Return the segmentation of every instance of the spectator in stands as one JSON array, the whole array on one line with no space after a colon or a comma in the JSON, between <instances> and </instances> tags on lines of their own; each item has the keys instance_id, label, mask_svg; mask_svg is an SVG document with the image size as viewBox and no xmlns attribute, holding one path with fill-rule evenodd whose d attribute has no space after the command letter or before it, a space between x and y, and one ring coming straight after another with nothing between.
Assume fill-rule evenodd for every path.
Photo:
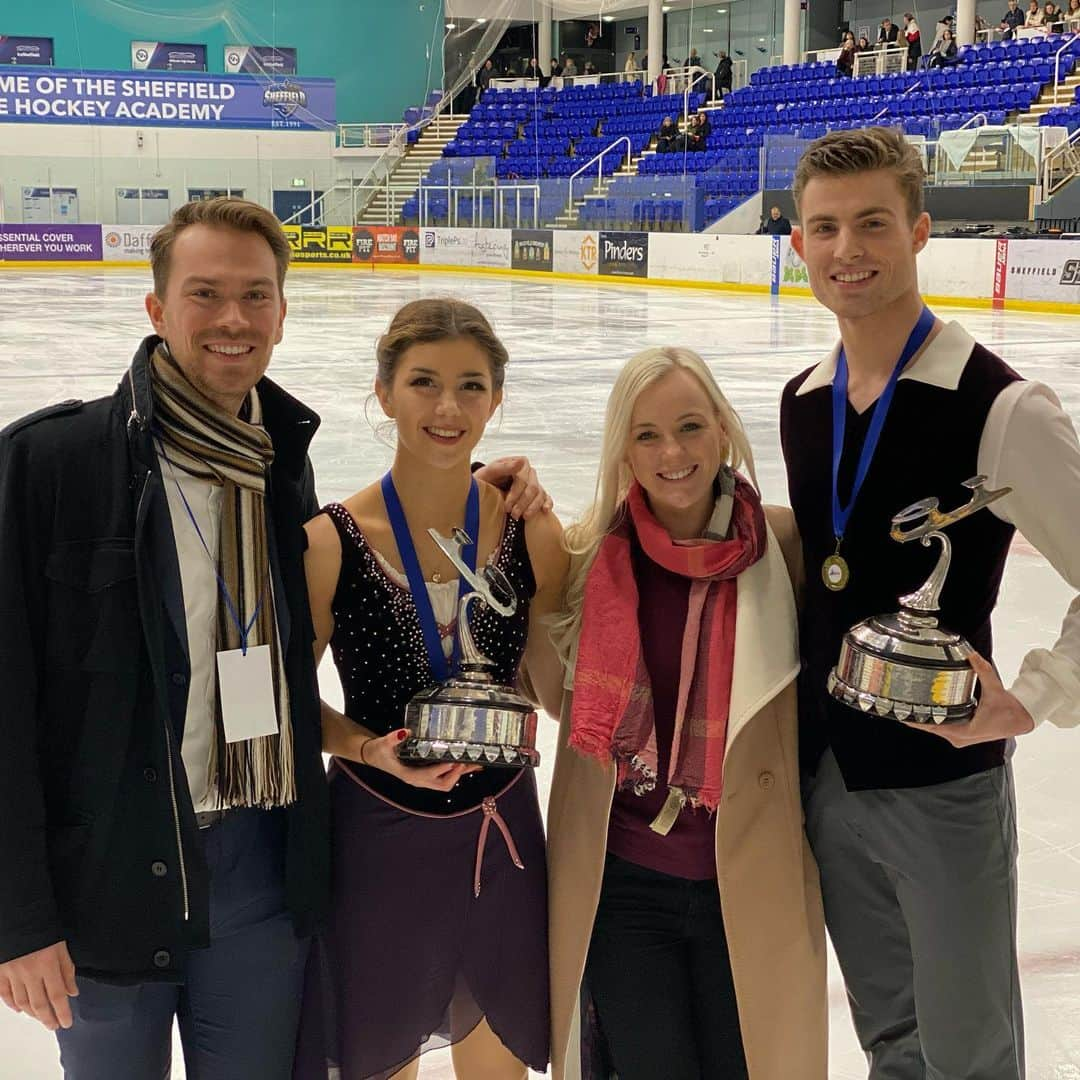
<instances>
[{"instance_id":1,"label":"spectator in stands","mask_svg":"<svg viewBox=\"0 0 1080 1080\"><path fill-rule=\"evenodd\" d=\"M624 66L624 81L629 82L634 81L635 73L639 70L636 59L635 52L631 51L628 56Z\"/></svg>"},{"instance_id":2,"label":"spectator in stands","mask_svg":"<svg viewBox=\"0 0 1080 1080\"><path fill-rule=\"evenodd\" d=\"M897 43L899 34L899 27L892 23L891 18L886 18L882 21L877 43L878 47L887 47ZM1033 0L1036 4L1038 0Z\"/></svg>"},{"instance_id":3,"label":"spectator in stands","mask_svg":"<svg viewBox=\"0 0 1080 1080\"><path fill-rule=\"evenodd\" d=\"M530 79L534 79L539 82L541 78L541 72L537 58L530 58L526 72L526 77Z\"/></svg>"},{"instance_id":4,"label":"spectator in stands","mask_svg":"<svg viewBox=\"0 0 1080 1080\"><path fill-rule=\"evenodd\" d=\"M1030 0L1029 8L1025 16L1024 27L1042 27L1044 23L1044 15L1043 11L1039 6L1039 0Z\"/></svg>"},{"instance_id":5,"label":"spectator in stands","mask_svg":"<svg viewBox=\"0 0 1080 1080\"><path fill-rule=\"evenodd\" d=\"M678 148L681 137L677 124L671 116L664 117L657 136L657 153L663 153L672 152Z\"/></svg>"},{"instance_id":6,"label":"spectator in stands","mask_svg":"<svg viewBox=\"0 0 1080 1080\"><path fill-rule=\"evenodd\" d=\"M907 43L908 52L907 59L907 71L914 71L918 66L918 62L922 54L921 35L917 21L912 13L906 12L903 17L904 21L904 27L903 36Z\"/></svg>"},{"instance_id":7,"label":"spectator in stands","mask_svg":"<svg viewBox=\"0 0 1080 1080\"><path fill-rule=\"evenodd\" d=\"M495 74L492 60L488 58L477 74L476 82L477 88L477 101L481 100L483 96L489 88L491 81Z\"/></svg>"},{"instance_id":8,"label":"spectator in stands","mask_svg":"<svg viewBox=\"0 0 1080 1080\"><path fill-rule=\"evenodd\" d=\"M733 62L724 50L717 52L718 62L715 73L716 90L721 98L731 92L733 84ZM1080 0L1076 0L1079 4Z\"/></svg>"},{"instance_id":9,"label":"spectator in stands","mask_svg":"<svg viewBox=\"0 0 1080 1080\"><path fill-rule=\"evenodd\" d=\"M599 70L591 60L587 60L584 65L583 74L586 75L594 75L599 74Z\"/></svg>"},{"instance_id":10,"label":"spectator in stands","mask_svg":"<svg viewBox=\"0 0 1080 1080\"><path fill-rule=\"evenodd\" d=\"M1008 8L998 26L1002 30L1004 41L1014 38L1016 29L1024 25L1025 17L1019 6L1018 0L1008 0Z\"/></svg>"},{"instance_id":11,"label":"spectator in stands","mask_svg":"<svg viewBox=\"0 0 1080 1080\"><path fill-rule=\"evenodd\" d=\"M707 149L707 138L711 132L711 125L705 113L698 113L691 119L686 136L686 146L689 151L700 152Z\"/></svg>"},{"instance_id":12,"label":"spectator in stands","mask_svg":"<svg viewBox=\"0 0 1080 1080\"><path fill-rule=\"evenodd\" d=\"M859 36L857 47L857 52L860 53L871 51L871 46L866 35Z\"/></svg>"},{"instance_id":13,"label":"spectator in stands","mask_svg":"<svg viewBox=\"0 0 1080 1080\"><path fill-rule=\"evenodd\" d=\"M1064 33L1064 16L1062 11L1052 2L1048 1L1043 9L1044 19L1044 28L1048 34L1059 33Z\"/></svg>"},{"instance_id":14,"label":"spectator in stands","mask_svg":"<svg viewBox=\"0 0 1080 1080\"><path fill-rule=\"evenodd\" d=\"M774 205L770 209L768 218L763 220L757 235L791 235L792 229L791 222L782 213L780 208Z\"/></svg>"},{"instance_id":15,"label":"spectator in stands","mask_svg":"<svg viewBox=\"0 0 1080 1080\"><path fill-rule=\"evenodd\" d=\"M855 38L853 32L849 30L843 32L840 44L841 47L849 41L855 44Z\"/></svg>"},{"instance_id":16,"label":"spectator in stands","mask_svg":"<svg viewBox=\"0 0 1080 1080\"><path fill-rule=\"evenodd\" d=\"M690 68L698 68L703 67L703 63L696 49L697 48L691 48L689 57L687 58L685 67Z\"/></svg>"},{"instance_id":17,"label":"spectator in stands","mask_svg":"<svg viewBox=\"0 0 1080 1080\"><path fill-rule=\"evenodd\" d=\"M928 66L932 68L938 68L947 66L957 63L957 45L952 33L948 28L942 31L942 39L936 44L929 57Z\"/></svg>"},{"instance_id":18,"label":"spectator in stands","mask_svg":"<svg viewBox=\"0 0 1080 1080\"><path fill-rule=\"evenodd\" d=\"M572 56L565 56L562 67L562 73L564 77L572 77L578 74L577 66Z\"/></svg>"},{"instance_id":19,"label":"spectator in stands","mask_svg":"<svg viewBox=\"0 0 1080 1080\"><path fill-rule=\"evenodd\" d=\"M857 49L853 40L845 39L842 45L840 53L836 61L837 74L840 75L850 77L854 75L854 65Z\"/></svg>"},{"instance_id":20,"label":"spectator in stands","mask_svg":"<svg viewBox=\"0 0 1080 1080\"><path fill-rule=\"evenodd\" d=\"M557 59L553 58L550 63L550 77L561 77L563 70Z\"/></svg>"},{"instance_id":21,"label":"spectator in stands","mask_svg":"<svg viewBox=\"0 0 1080 1080\"><path fill-rule=\"evenodd\" d=\"M1080 0L1070 0L1068 11L1065 17L1067 28L1070 32L1080 28Z\"/></svg>"}]
</instances>

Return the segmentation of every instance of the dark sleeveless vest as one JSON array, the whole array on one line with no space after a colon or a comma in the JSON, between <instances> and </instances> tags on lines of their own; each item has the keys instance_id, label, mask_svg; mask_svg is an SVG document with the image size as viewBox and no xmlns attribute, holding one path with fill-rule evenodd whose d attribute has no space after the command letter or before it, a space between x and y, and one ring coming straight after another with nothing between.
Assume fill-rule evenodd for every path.
<instances>
[{"instance_id":1,"label":"dark sleeveless vest","mask_svg":"<svg viewBox=\"0 0 1080 1080\"><path fill-rule=\"evenodd\" d=\"M933 785L993 768L1004 762L1005 741L958 749L936 736L904 727L896 722L862 714L833 700L824 689L847 629L868 616L897 611L899 597L918 587L932 571L941 547L897 543L889 537L891 517L907 505L933 495L948 510L968 500L969 493L961 483L976 474L979 446L987 415L998 393L1020 377L996 356L976 344L953 391L906 378L899 381L877 450L848 524L841 551L852 572L847 589L833 594L821 582L821 564L835 549L831 517L832 418L830 385L796 396L809 370L787 383L781 402L781 437L791 500L802 540L807 580L800 632L804 668L800 685L801 755L803 767L813 771L826 747L832 747L849 790ZM991 613L995 604L1014 528L986 509L948 529L953 550L951 567L941 598L940 624L964 635L987 660L992 654ZM838 484L842 503L848 502L859 456L874 408L858 415L849 403Z\"/></svg>"}]
</instances>

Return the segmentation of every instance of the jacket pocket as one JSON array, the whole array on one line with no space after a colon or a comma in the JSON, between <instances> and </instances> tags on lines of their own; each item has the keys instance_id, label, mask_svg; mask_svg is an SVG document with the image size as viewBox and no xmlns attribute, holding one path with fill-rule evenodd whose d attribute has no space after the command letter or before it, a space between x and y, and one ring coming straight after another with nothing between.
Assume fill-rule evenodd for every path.
<instances>
[{"instance_id":1,"label":"jacket pocket","mask_svg":"<svg viewBox=\"0 0 1080 1080\"><path fill-rule=\"evenodd\" d=\"M64 669L78 668L87 671L130 671L137 666L140 636L137 592L135 586L135 558L133 542L130 538L103 538L62 543L50 552L45 565L49 606L46 654L49 667Z\"/></svg>"}]
</instances>

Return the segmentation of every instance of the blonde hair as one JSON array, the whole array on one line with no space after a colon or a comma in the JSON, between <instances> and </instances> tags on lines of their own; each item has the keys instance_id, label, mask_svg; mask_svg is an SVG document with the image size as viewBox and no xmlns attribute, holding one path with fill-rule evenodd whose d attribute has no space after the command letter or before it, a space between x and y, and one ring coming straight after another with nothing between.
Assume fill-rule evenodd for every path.
<instances>
[{"instance_id":1,"label":"blonde hair","mask_svg":"<svg viewBox=\"0 0 1080 1080\"><path fill-rule=\"evenodd\" d=\"M894 175L906 202L910 222L914 222L924 210L925 171L919 151L905 139L902 129L879 126L860 129L834 131L814 141L800 158L796 169L792 191L795 204L801 215L801 200L807 183L813 178L843 176L878 170L889 171Z\"/></svg>"},{"instance_id":2,"label":"blonde hair","mask_svg":"<svg viewBox=\"0 0 1080 1080\"><path fill-rule=\"evenodd\" d=\"M695 376L710 399L727 442L725 461L731 468L745 470L756 487L757 483L751 448L740 418L720 389L708 366L696 352L684 347L653 347L640 352L630 359L617 375L607 403L594 500L580 520L565 530L564 544L571 556L563 614L552 623L552 640L564 664L572 666L574 647L579 631L586 578L602 541L622 520L625 500L634 476L626 460L634 407L641 394L665 376L677 370L684 370Z\"/></svg>"}]
</instances>

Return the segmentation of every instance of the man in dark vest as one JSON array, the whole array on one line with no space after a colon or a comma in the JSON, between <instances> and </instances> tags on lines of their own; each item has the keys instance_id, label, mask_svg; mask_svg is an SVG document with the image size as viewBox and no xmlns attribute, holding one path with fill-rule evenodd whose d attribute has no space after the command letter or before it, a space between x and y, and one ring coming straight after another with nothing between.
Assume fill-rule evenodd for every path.
<instances>
[{"instance_id":1,"label":"man in dark vest","mask_svg":"<svg viewBox=\"0 0 1080 1080\"><path fill-rule=\"evenodd\" d=\"M817 298L838 316L841 341L826 360L789 381L781 402L781 436L792 504L801 534L808 581L802 616L801 748L807 831L820 868L827 921L848 989L854 1023L874 1080L958 1079L1017 1080L1025 1075L1016 947L1017 843L1009 741L1044 721L1074 725L1080 705L1080 604L1073 604L1055 648L1031 652L1009 691L991 666L991 618L1013 532L1020 529L1074 588L1080 587L1080 450L1072 424L1049 388L1026 381L954 323L943 324L926 308L917 288L916 257L930 237L921 158L897 130L873 128L833 133L811 145L800 161L793 190L801 224L791 236ZM989 489L1010 486L1013 493L949 529L954 557L941 599L941 624L964 635L978 653L970 661L981 682L981 703L969 723L927 728L856 711L830 698L826 686L846 629L869 616L897 611L899 598L927 579L935 558L919 544L898 544L889 537L891 516L917 500L936 496L947 509L966 501L963 480L985 473Z\"/></svg>"},{"instance_id":2,"label":"man in dark vest","mask_svg":"<svg viewBox=\"0 0 1080 1080\"><path fill-rule=\"evenodd\" d=\"M289 1080L308 942L326 907L329 884L329 814L301 527L318 509L307 451L319 417L264 376L284 326L289 241L269 210L244 200L224 198L184 205L154 238L150 255L155 285L145 304L156 333L142 342L112 397L59 404L14 422L0 434L0 950L0 1001L57 1032L64 1074L74 1080L142 1080L169 1075L173 1019L178 1018L189 1076ZM514 513L536 510L538 488L521 458L487 466L487 480L516 475L506 505Z\"/></svg>"}]
</instances>

